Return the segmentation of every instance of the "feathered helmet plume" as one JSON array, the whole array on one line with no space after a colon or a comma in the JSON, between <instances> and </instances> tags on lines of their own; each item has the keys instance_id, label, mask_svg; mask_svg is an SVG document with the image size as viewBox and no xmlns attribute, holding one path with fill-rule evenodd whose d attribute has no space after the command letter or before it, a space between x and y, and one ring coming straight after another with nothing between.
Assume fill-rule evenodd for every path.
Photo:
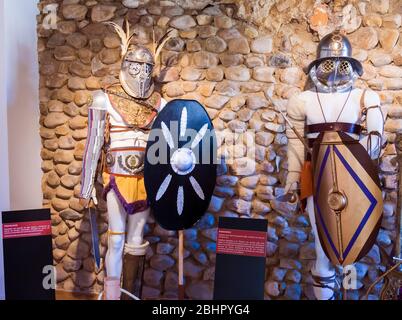
<instances>
[{"instance_id":1,"label":"feathered helmet plume","mask_svg":"<svg viewBox=\"0 0 402 320\"><path fill-rule=\"evenodd\" d=\"M135 31L130 30L130 24L126 18L125 20L126 30L123 29L123 27L116 23L111 21L105 22L105 24L113 27L115 31L119 36L121 40L121 45L122 57L125 57L128 52L130 47L130 43L134 35L136 34ZM155 38L155 33L153 29L153 50L154 60L157 61L164 46L169 40L175 37L176 33L174 29L170 29L160 38L157 42Z\"/></svg>"}]
</instances>

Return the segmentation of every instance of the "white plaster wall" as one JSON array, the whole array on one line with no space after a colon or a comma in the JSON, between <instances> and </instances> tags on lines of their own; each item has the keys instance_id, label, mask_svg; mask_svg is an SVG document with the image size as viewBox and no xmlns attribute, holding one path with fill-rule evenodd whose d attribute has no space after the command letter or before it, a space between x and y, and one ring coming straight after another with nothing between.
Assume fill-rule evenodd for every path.
<instances>
[{"instance_id":1,"label":"white plaster wall","mask_svg":"<svg viewBox=\"0 0 402 320\"><path fill-rule=\"evenodd\" d=\"M6 64L5 57L5 34L4 30L5 26L4 19L4 0L0 0L0 72L0 150L1 154L0 159L0 172L2 172L2 177L0 180L0 210L8 210L10 205L9 193L8 164L8 135L7 116L6 91L5 72L4 72Z\"/></svg>"},{"instance_id":2,"label":"white plaster wall","mask_svg":"<svg viewBox=\"0 0 402 320\"><path fill-rule=\"evenodd\" d=\"M41 163L40 154L41 146L39 134L39 101L38 94L39 80L37 52L36 18L37 12L37 0L0 0L0 170L1 174L0 183L0 211L34 209L42 208L41 176ZM0 300L4 299L4 275L2 241L0 241ZM1 231L0 227L0 239L2 239Z\"/></svg>"},{"instance_id":3,"label":"white plaster wall","mask_svg":"<svg viewBox=\"0 0 402 320\"><path fill-rule=\"evenodd\" d=\"M6 13L5 18L6 49L7 103L8 136L10 210L38 209L42 207L41 175L42 177L40 156L41 144L39 133L39 77L37 51L36 17L38 13L37 0L4 0Z\"/></svg>"},{"instance_id":4,"label":"white plaster wall","mask_svg":"<svg viewBox=\"0 0 402 320\"><path fill-rule=\"evenodd\" d=\"M4 0L0 0L0 155L0 172L2 172L2 179L0 179L0 211L9 209L10 204L9 191L8 154L8 136L7 117L6 98L5 91L6 93L5 72L5 34L4 30L5 26L4 19L5 14L4 9ZM3 252L2 241L0 241L0 300L4 300L4 279ZM2 239L2 228L0 228L0 239ZM1 214L0 216L0 226L1 224Z\"/></svg>"}]
</instances>

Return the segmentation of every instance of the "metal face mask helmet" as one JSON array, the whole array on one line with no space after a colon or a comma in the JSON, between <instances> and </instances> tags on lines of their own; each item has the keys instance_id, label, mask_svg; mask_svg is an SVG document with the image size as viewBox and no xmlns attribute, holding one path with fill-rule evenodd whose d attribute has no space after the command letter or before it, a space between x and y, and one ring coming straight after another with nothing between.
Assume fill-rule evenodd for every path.
<instances>
[{"instance_id":1,"label":"metal face mask helmet","mask_svg":"<svg viewBox=\"0 0 402 320\"><path fill-rule=\"evenodd\" d=\"M120 81L122 86L127 93L135 98L144 99L148 98L153 93L154 87L152 76L155 62L154 61L154 57L150 50L144 47L136 47L136 48L129 50L123 59L120 75Z\"/></svg>"},{"instance_id":2,"label":"metal face mask helmet","mask_svg":"<svg viewBox=\"0 0 402 320\"><path fill-rule=\"evenodd\" d=\"M341 92L350 88L354 83L357 78L363 74L363 69L361 63L352 57L352 48L348 38L338 32L334 32L324 37L320 42L318 48L317 59L312 62L308 67L308 71L311 78L316 87L325 92Z\"/></svg>"}]
</instances>

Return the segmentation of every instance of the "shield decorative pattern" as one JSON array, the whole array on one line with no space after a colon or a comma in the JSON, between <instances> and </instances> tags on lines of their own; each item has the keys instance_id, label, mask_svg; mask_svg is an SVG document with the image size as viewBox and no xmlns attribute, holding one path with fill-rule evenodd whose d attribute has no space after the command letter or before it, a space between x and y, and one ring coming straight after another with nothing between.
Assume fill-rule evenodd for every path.
<instances>
[{"instance_id":1,"label":"shield decorative pattern","mask_svg":"<svg viewBox=\"0 0 402 320\"><path fill-rule=\"evenodd\" d=\"M168 230L182 230L192 227L203 215L207 209L212 196L216 181L216 166L217 152L216 139L212 123L204 107L195 100L182 100L178 99L170 101L158 115L154 123L148 139L144 171L145 186L148 198L156 221L164 228Z\"/></svg>"},{"instance_id":2,"label":"shield decorative pattern","mask_svg":"<svg viewBox=\"0 0 402 320\"><path fill-rule=\"evenodd\" d=\"M333 264L346 266L353 263L364 257L372 247L377 237L381 222L383 208L381 188L377 170L367 152L359 142L342 132L324 132L319 135L314 144L313 150L314 182L314 197L315 217L321 244L327 256Z\"/></svg>"}]
</instances>

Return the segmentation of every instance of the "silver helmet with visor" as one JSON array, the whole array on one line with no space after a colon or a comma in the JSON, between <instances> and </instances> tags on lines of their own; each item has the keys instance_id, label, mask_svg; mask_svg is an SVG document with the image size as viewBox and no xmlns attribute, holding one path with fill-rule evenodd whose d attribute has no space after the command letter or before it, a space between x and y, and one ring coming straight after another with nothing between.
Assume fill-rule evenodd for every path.
<instances>
[{"instance_id":1,"label":"silver helmet with visor","mask_svg":"<svg viewBox=\"0 0 402 320\"><path fill-rule=\"evenodd\" d=\"M312 62L308 67L308 72L313 82L320 91L329 92L342 92L352 87L356 79L363 74L363 69L361 63L352 57L352 48L350 42L347 37L338 32L334 32L327 35L320 41L317 52L317 59Z\"/></svg>"},{"instance_id":2,"label":"silver helmet with visor","mask_svg":"<svg viewBox=\"0 0 402 320\"><path fill-rule=\"evenodd\" d=\"M154 85L152 76L155 64L154 60L154 56L151 51L144 47L135 47L127 52L123 59L120 74L120 81L122 86L127 93L136 98L143 99L148 98L152 93L154 89Z\"/></svg>"}]
</instances>

